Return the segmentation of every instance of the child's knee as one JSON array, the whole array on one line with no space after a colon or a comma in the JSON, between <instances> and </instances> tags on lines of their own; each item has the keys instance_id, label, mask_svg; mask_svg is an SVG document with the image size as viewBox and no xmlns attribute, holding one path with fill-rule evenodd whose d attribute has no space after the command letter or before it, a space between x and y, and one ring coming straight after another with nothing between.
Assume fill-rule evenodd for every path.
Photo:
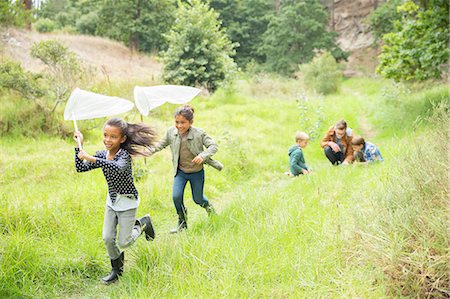
<instances>
[{"instance_id":1,"label":"child's knee","mask_svg":"<svg viewBox=\"0 0 450 299\"><path fill-rule=\"evenodd\" d=\"M134 241L130 237L129 239L123 240L119 240L118 246L123 249L124 249L132 245Z\"/></svg>"},{"instance_id":2,"label":"child's knee","mask_svg":"<svg viewBox=\"0 0 450 299\"><path fill-rule=\"evenodd\" d=\"M113 236L103 235L103 240L105 245L114 245L116 241L115 236Z\"/></svg>"}]
</instances>

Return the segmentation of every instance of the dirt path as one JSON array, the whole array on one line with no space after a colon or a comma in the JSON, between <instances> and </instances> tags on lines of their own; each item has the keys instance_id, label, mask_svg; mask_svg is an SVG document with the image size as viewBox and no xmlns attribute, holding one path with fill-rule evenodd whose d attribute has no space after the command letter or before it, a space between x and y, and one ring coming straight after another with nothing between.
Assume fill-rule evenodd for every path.
<instances>
[{"instance_id":1,"label":"dirt path","mask_svg":"<svg viewBox=\"0 0 450 299\"><path fill-rule=\"evenodd\" d=\"M369 122L367 117L365 113L365 111L360 111L363 112L359 115L358 119L359 123L360 131L357 135L359 135L363 136L366 140L370 140L373 137L377 135L377 132L374 126ZM363 98L362 94L354 90L350 89L347 89L344 91L353 95L359 99Z\"/></svg>"}]
</instances>

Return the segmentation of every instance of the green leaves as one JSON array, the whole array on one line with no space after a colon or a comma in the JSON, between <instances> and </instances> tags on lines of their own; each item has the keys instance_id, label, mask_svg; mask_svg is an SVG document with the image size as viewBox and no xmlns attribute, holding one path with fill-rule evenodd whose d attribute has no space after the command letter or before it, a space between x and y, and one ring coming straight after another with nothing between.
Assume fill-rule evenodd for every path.
<instances>
[{"instance_id":1,"label":"green leaves","mask_svg":"<svg viewBox=\"0 0 450 299\"><path fill-rule=\"evenodd\" d=\"M38 80L40 76L29 72L23 69L20 64L7 60L7 61L0 63L0 88L4 88L16 91L20 93L24 97L28 99L34 99L42 96L46 93L39 84Z\"/></svg>"},{"instance_id":2,"label":"green leaves","mask_svg":"<svg viewBox=\"0 0 450 299\"><path fill-rule=\"evenodd\" d=\"M325 9L318 0L304 0L300 1L292 1L282 2L279 13L271 18L267 30L264 34L264 43L260 50L267 58L266 62L269 70L288 75L293 73L296 69L298 64L309 62L314 56L314 50L330 50L337 57L345 57L344 53L339 49L333 41L335 34L327 31L326 27L327 17L327 13Z\"/></svg>"},{"instance_id":3,"label":"green leaves","mask_svg":"<svg viewBox=\"0 0 450 299\"><path fill-rule=\"evenodd\" d=\"M449 43L448 30L449 26L448 13L449 6L448 2L436 0L435 2L442 2L438 7L434 6L425 10L420 10L418 6L410 1L398 7L398 11L403 14L403 20L395 22L395 30L383 36L384 44L382 48L382 52L379 57L380 63L376 71L384 77L393 79L396 81L410 81L414 80L421 81L429 79L440 78L443 72L442 65L448 62L449 56L448 41Z\"/></svg>"},{"instance_id":4,"label":"green leaves","mask_svg":"<svg viewBox=\"0 0 450 299\"><path fill-rule=\"evenodd\" d=\"M230 57L235 54L232 44L225 33L221 28L217 13L210 9L208 5L197 1L192 1L191 4L179 3L179 7L176 15L176 20L169 33L165 35L169 48L162 54L165 63L163 76L165 81L169 83L192 86L200 86L212 91L218 88L233 72L235 68L235 64Z\"/></svg>"}]
</instances>

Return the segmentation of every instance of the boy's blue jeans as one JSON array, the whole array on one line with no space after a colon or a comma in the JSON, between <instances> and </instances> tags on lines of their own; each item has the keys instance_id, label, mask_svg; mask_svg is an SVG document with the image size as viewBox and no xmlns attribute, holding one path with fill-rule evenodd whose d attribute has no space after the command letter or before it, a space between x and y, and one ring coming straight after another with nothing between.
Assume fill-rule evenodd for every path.
<instances>
[{"instance_id":1,"label":"boy's blue jeans","mask_svg":"<svg viewBox=\"0 0 450 299\"><path fill-rule=\"evenodd\" d=\"M186 210L184 204L184 192L187 182L189 181L191 186L192 194L193 199L195 203L203 207L207 206L209 202L203 193L204 185L204 170L199 171L194 173L186 173L179 169L178 169L175 178L174 176L173 193L173 201L178 215L184 215Z\"/></svg>"}]
</instances>

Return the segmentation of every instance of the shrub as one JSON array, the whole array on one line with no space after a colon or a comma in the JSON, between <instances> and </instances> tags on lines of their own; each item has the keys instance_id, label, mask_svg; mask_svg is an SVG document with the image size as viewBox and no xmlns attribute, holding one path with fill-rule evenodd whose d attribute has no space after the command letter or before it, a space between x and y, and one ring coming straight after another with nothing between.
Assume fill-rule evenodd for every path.
<instances>
[{"instance_id":1,"label":"shrub","mask_svg":"<svg viewBox=\"0 0 450 299\"><path fill-rule=\"evenodd\" d=\"M9 90L13 90L19 93L24 97L30 99L34 99L43 96L45 92L37 80L42 77L38 74L34 74L23 69L20 64L7 60L7 61L0 63L0 88L4 88Z\"/></svg>"},{"instance_id":2,"label":"shrub","mask_svg":"<svg viewBox=\"0 0 450 299\"><path fill-rule=\"evenodd\" d=\"M76 54L68 50L68 48L55 40L46 40L33 44L31 51L31 56L40 59L48 68L44 78L47 80L52 98L56 99L52 111L54 110L59 103L65 101L72 90L83 80L86 75L86 72Z\"/></svg>"},{"instance_id":3,"label":"shrub","mask_svg":"<svg viewBox=\"0 0 450 299\"><path fill-rule=\"evenodd\" d=\"M306 93L301 94L299 99L296 100L299 111L299 129L307 133L312 141L320 137L321 132L321 128L324 118L323 110L324 102L324 97L320 96L315 98L308 97Z\"/></svg>"},{"instance_id":4,"label":"shrub","mask_svg":"<svg viewBox=\"0 0 450 299\"><path fill-rule=\"evenodd\" d=\"M54 31L57 26L56 22L52 20L45 18L37 20L34 24L34 27L38 32L45 33Z\"/></svg>"},{"instance_id":5,"label":"shrub","mask_svg":"<svg viewBox=\"0 0 450 299\"><path fill-rule=\"evenodd\" d=\"M89 14L83 15L76 21L76 28L79 33L86 34L95 35L96 30L98 21L98 16L96 12L90 12Z\"/></svg>"},{"instance_id":6,"label":"shrub","mask_svg":"<svg viewBox=\"0 0 450 299\"><path fill-rule=\"evenodd\" d=\"M403 14L402 21L395 21L395 31L387 34L383 36L384 44L382 48L382 52L379 57L380 63L377 68L377 72L386 78L390 78L399 81L422 81L435 78L439 79L445 72L443 65L448 64L449 54L448 44L449 40L448 32L449 22L448 15L449 5L448 1L436 0L437 3L428 9L423 10L412 1L408 1L397 9Z\"/></svg>"},{"instance_id":7,"label":"shrub","mask_svg":"<svg viewBox=\"0 0 450 299\"><path fill-rule=\"evenodd\" d=\"M401 4L401 0L393 0L382 4L368 16L368 21L370 25L371 32L373 33L376 42L380 40L383 35L393 31L394 29L394 22L400 19L401 15L397 13L397 6Z\"/></svg>"},{"instance_id":8,"label":"shrub","mask_svg":"<svg viewBox=\"0 0 450 299\"><path fill-rule=\"evenodd\" d=\"M326 52L317 55L310 63L306 64L300 66L300 70L304 76L303 80L305 85L308 89L315 90L316 92L324 94L324 95L336 92L340 86L342 77L342 73L334 57L328 52Z\"/></svg>"}]
</instances>

